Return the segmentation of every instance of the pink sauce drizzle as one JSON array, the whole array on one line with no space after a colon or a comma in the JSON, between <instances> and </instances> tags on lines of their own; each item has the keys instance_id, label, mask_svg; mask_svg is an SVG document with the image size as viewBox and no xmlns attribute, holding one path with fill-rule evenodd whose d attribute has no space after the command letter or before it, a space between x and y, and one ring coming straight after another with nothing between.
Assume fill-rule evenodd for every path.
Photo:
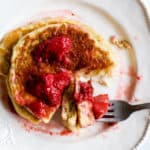
<instances>
[{"instance_id":1,"label":"pink sauce drizzle","mask_svg":"<svg viewBox=\"0 0 150 150\"><path fill-rule=\"evenodd\" d=\"M131 65L128 70L129 71L120 70L120 74L122 75L126 75L130 77L135 78L137 80L141 80L142 76L137 74L135 70Z\"/></svg>"},{"instance_id":2,"label":"pink sauce drizzle","mask_svg":"<svg viewBox=\"0 0 150 150\"><path fill-rule=\"evenodd\" d=\"M54 121L50 121L52 122L47 124L41 123L37 125L33 124L28 121L21 118L19 118L19 122L20 122L22 127L27 131L30 132L32 131L46 134L51 135L58 135L63 136L68 135L72 135L73 133L67 129L63 128L61 124Z\"/></svg>"},{"instance_id":3,"label":"pink sauce drizzle","mask_svg":"<svg viewBox=\"0 0 150 150\"><path fill-rule=\"evenodd\" d=\"M124 88L121 83L121 81L120 81L118 86L116 94L115 99L122 99L123 97L123 92Z\"/></svg>"},{"instance_id":4,"label":"pink sauce drizzle","mask_svg":"<svg viewBox=\"0 0 150 150\"><path fill-rule=\"evenodd\" d=\"M137 35L135 35L134 38L134 40L139 40L139 36Z\"/></svg>"},{"instance_id":5,"label":"pink sauce drizzle","mask_svg":"<svg viewBox=\"0 0 150 150\"><path fill-rule=\"evenodd\" d=\"M127 71L120 69L120 80L117 90L115 98L118 99L122 99L124 96L127 100L131 101L133 99L132 96L134 95L132 95L137 82L138 80L139 82L142 78L142 76L137 74L137 73L133 67L131 66L130 66ZM124 83L122 78L124 77L122 76L127 76L131 78L130 84Z\"/></svg>"}]
</instances>

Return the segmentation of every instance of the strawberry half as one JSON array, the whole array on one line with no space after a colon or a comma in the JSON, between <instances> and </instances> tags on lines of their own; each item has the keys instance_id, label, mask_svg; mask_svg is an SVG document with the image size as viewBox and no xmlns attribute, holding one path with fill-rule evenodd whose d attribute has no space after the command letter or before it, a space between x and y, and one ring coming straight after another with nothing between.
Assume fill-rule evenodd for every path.
<instances>
[{"instance_id":1,"label":"strawberry half","mask_svg":"<svg viewBox=\"0 0 150 150\"><path fill-rule=\"evenodd\" d=\"M95 97L94 96L93 107L93 111L96 119L103 117L103 116L108 110L109 102L109 98L107 94L101 94L103 95L99 95Z\"/></svg>"}]
</instances>

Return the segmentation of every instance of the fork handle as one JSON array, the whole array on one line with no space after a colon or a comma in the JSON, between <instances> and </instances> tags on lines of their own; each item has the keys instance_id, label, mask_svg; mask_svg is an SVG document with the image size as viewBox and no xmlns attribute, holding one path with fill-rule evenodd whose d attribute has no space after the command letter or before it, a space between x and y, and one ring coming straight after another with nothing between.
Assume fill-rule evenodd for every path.
<instances>
[{"instance_id":1,"label":"fork handle","mask_svg":"<svg viewBox=\"0 0 150 150\"><path fill-rule=\"evenodd\" d=\"M138 111L144 109L150 109L150 103L143 103L145 104L133 105L132 106L132 110L134 111Z\"/></svg>"}]
</instances>

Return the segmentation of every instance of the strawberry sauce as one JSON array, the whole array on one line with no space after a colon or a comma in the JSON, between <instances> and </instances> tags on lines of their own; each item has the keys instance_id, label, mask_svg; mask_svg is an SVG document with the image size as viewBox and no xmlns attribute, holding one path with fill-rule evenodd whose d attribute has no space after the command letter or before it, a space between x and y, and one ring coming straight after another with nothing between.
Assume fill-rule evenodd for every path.
<instances>
[{"instance_id":1,"label":"strawberry sauce","mask_svg":"<svg viewBox=\"0 0 150 150\"><path fill-rule=\"evenodd\" d=\"M48 106L56 106L60 105L63 91L69 85L70 81L70 75L66 72L58 72L60 73L50 74L44 74L40 76L36 76L34 75L27 81L26 88L30 93L38 98L38 101L34 101L29 104L27 104L27 107L31 109L34 114L39 118L41 118L45 116L49 113L49 109Z\"/></svg>"},{"instance_id":2,"label":"strawberry sauce","mask_svg":"<svg viewBox=\"0 0 150 150\"><path fill-rule=\"evenodd\" d=\"M68 37L64 35L62 36L60 36L54 37L50 39L44 41L39 44L33 52L33 58L38 62L51 62L55 60L59 60L57 61L66 63L66 54L69 52L72 45L72 42L69 37Z\"/></svg>"}]
</instances>

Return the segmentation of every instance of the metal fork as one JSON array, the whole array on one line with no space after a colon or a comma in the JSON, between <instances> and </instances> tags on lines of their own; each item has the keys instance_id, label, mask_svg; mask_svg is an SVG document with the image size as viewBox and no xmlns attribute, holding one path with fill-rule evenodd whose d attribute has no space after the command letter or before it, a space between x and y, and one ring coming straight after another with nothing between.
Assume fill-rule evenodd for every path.
<instances>
[{"instance_id":1,"label":"metal fork","mask_svg":"<svg viewBox=\"0 0 150 150\"><path fill-rule=\"evenodd\" d=\"M113 100L115 101L110 101L110 105L109 106L108 111L103 117L103 118L98 119L98 121L114 123L112 122L119 122L124 120L128 118L133 112L145 109L150 109L150 103L146 103L137 105L132 105L127 102L120 100Z\"/></svg>"}]
</instances>

